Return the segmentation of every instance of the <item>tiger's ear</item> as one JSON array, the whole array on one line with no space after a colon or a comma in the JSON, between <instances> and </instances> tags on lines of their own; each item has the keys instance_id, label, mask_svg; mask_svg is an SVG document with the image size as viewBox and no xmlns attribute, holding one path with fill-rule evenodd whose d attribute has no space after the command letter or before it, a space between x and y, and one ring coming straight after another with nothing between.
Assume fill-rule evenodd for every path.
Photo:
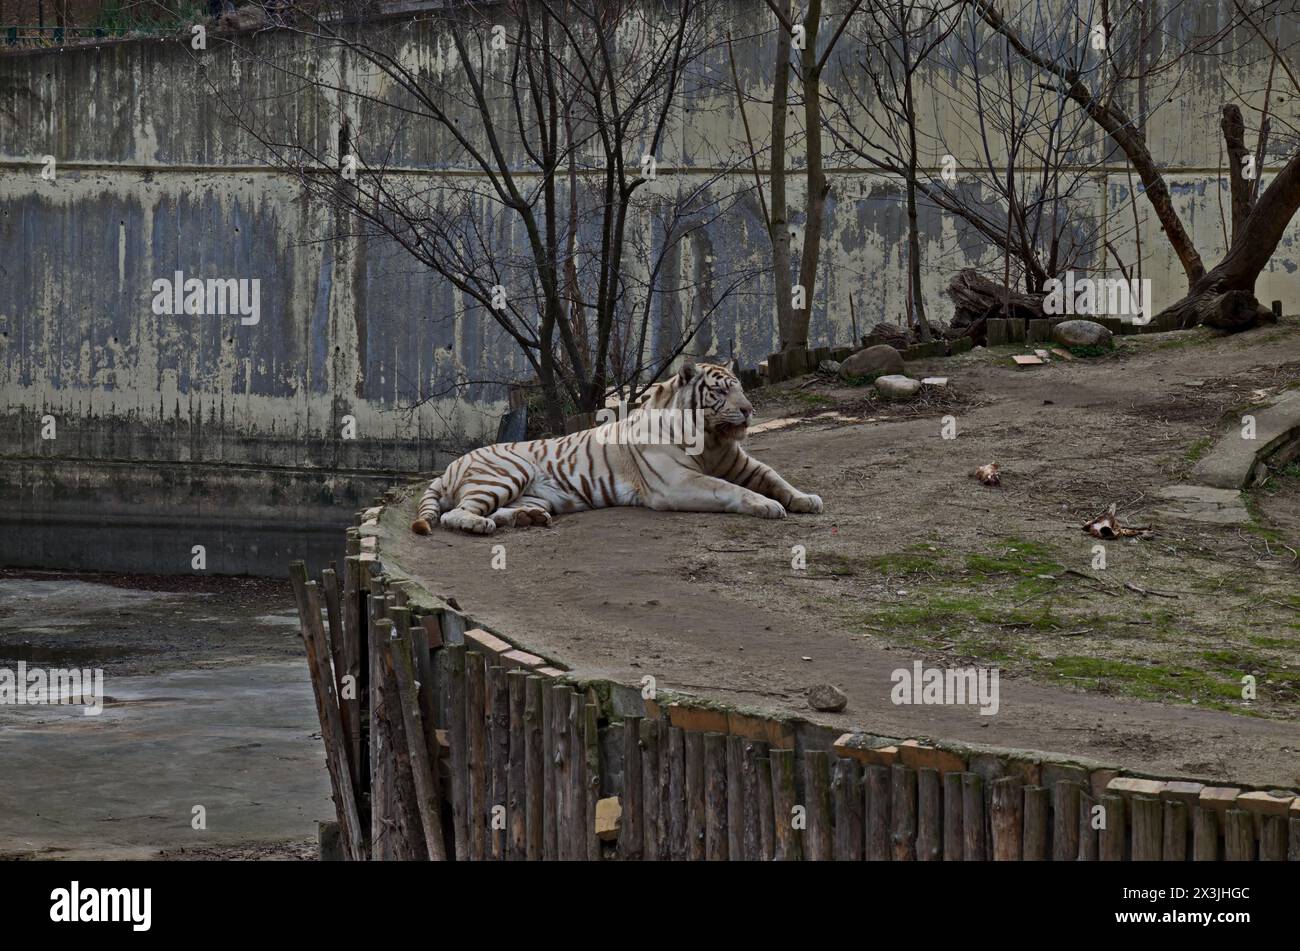
<instances>
[{"instance_id":1,"label":"tiger's ear","mask_svg":"<svg viewBox=\"0 0 1300 951\"><path fill-rule=\"evenodd\" d=\"M683 384L688 384L693 381L699 371L696 365L690 358L686 358L683 363L677 374L679 382Z\"/></svg>"},{"instance_id":2,"label":"tiger's ear","mask_svg":"<svg viewBox=\"0 0 1300 951\"><path fill-rule=\"evenodd\" d=\"M725 368L734 375L738 375L739 371L739 366L738 361L733 358L729 358L725 364Z\"/></svg>"}]
</instances>

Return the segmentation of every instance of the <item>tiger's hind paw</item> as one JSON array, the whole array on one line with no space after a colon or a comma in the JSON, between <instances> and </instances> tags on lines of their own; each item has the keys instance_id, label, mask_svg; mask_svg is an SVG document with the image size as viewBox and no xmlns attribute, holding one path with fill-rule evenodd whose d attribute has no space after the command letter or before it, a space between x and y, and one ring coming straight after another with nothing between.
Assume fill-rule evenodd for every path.
<instances>
[{"instance_id":1,"label":"tiger's hind paw","mask_svg":"<svg viewBox=\"0 0 1300 951\"><path fill-rule=\"evenodd\" d=\"M486 535L494 532L497 526L496 522L491 518L476 515L462 509L453 509L441 515L440 524L444 527L454 529L474 534Z\"/></svg>"}]
</instances>

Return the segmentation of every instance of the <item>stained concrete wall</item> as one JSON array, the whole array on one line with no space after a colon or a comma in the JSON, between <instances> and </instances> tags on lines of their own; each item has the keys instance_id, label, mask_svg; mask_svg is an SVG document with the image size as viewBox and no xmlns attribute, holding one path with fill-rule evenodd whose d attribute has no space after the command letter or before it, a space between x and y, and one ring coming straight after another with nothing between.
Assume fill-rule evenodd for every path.
<instances>
[{"instance_id":1,"label":"stained concrete wall","mask_svg":"<svg viewBox=\"0 0 1300 951\"><path fill-rule=\"evenodd\" d=\"M218 44L196 55L182 37L0 56L0 400L0 561L11 563L189 572L192 544L208 546L210 571L277 572L303 537L320 539L313 552L335 551L331 531L390 482L441 466L454 453L492 438L503 405L500 385L453 386L459 380L507 380L527 373L517 347L448 285L381 240L330 240L338 226L221 106L257 104L265 131L288 130L328 155L339 131L336 104L264 64L269 57L394 102L394 90L355 59L284 31L266 31L240 39L252 57ZM765 229L744 156L745 130L731 92L725 49L705 56L673 113L650 194L665 201L699 186L731 207L716 221L691 236L668 263L672 279L703 285L691 294L658 298L647 350L663 353L685 319L738 274L755 271L704 326L694 349L700 353L735 351L743 364L757 363L775 344ZM849 156L836 155L811 335L814 345L851 340L850 294L862 327L905 311L905 225L898 183ZM1230 60L1194 60L1143 89L1148 142L1166 166L1175 202L1208 263L1223 251L1218 109L1226 70L1257 106L1268 76L1263 47L1247 32ZM348 106L352 127L389 149L391 174L430 181L465 170L460 151L445 133L382 108ZM261 283L261 321L249 327L233 317L154 315L152 281L180 270L187 276L257 278ZM932 316L948 317L945 283L961 266L1000 267L995 247L950 215L922 206L924 288ZM925 163L934 175L945 151L964 163L977 147L957 89L970 89L950 50L922 79ZM1136 257L1127 169L1114 162L1089 174L1078 195L1079 232L1099 228L1127 261ZM717 29L732 29L741 83L757 101L771 95L771 16L761 4L736 1L717 6ZM434 85L458 81L454 47L440 26L409 22L363 27ZM1153 279L1157 307L1178 297L1185 283L1152 214L1138 203L1144 275ZM1293 301L1300 229L1293 226L1259 285L1260 298ZM1171 18L1156 43L1173 47L1228 15L1209 3L1194 22ZM845 40L830 63L825 85L851 83L860 48ZM484 231L507 245L522 242L517 226L484 201ZM802 236L803 193L796 175L791 196L796 247ZM748 111L753 134L763 143L770 117L758 101ZM1088 164L1105 142L1085 128L1079 162ZM58 163L55 181L41 176L47 154ZM1284 27L1283 47L1297 39L1293 21ZM347 417L355 420L356 439L343 438ZM639 236L656 241L649 215ZM797 109L793 163L800 162ZM1278 104L1294 120L1295 98ZM986 69L1003 65L991 48ZM523 167L519 142L506 143Z\"/></svg>"}]
</instances>

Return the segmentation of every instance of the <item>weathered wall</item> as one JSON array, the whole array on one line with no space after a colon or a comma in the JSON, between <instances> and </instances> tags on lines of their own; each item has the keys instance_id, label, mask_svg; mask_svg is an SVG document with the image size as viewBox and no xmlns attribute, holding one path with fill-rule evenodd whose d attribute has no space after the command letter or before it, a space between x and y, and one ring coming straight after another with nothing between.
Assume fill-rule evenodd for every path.
<instances>
[{"instance_id":1,"label":"weathered wall","mask_svg":"<svg viewBox=\"0 0 1300 951\"><path fill-rule=\"evenodd\" d=\"M209 571L277 571L297 528L326 533L393 479L438 467L454 452L492 437L502 405L500 385L453 387L457 380L507 380L524 374L525 362L501 330L467 310L458 294L390 246L374 241L330 239L336 224L229 119L218 99L253 104L327 153L338 132L331 104L299 90L291 79L220 47L195 55L179 37L0 56L0 500L0 562L188 571L191 544L209 543ZM849 294L861 326L903 314L906 228L897 183L837 155L811 333L814 345L850 340ZM1146 93L1151 101L1172 94L1146 126L1152 152L1167 164L1176 203L1208 264L1223 251L1218 111L1225 94L1218 61L1175 72ZM726 51L716 50L675 111L652 192L668 198L734 164L746 137L727 82ZM765 266L767 237L752 193L685 243L670 265L676 278L703 281L705 297L730 274ZM235 317L154 315L152 281L180 270L188 277L257 278L261 283L261 320L250 326ZM775 343L770 274L730 297L701 333L695 352L728 352L752 366ZM945 283L959 267L995 264L997 251L951 216L922 206L924 284L932 317L948 317ZM457 167L458 152L444 137L377 107L352 113L353 126L392 148L389 167L431 180ZM770 15L761 4L736 1L718 7L734 34L741 81L757 99L770 91ZM243 40L256 53L282 57L384 98L386 84L338 51L319 51L307 38L271 30ZM1127 260L1134 255L1127 172L1121 163L1098 173L1083 192L1089 214ZM374 27L402 58L438 81L455 76L454 49L436 26L412 23ZM927 163L936 172L941 151L972 149L946 85L964 81L939 67L926 77L924 122L934 137ZM1178 297L1184 281L1149 209L1140 204L1144 275L1153 279L1157 307ZM1293 308L1300 228L1293 226L1259 285L1260 298L1282 297ZM699 299L662 297L647 348L660 353ZM1268 67L1254 38L1245 34L1231 67L1244 90L1263 90ZM1201 22L1169 22L1168 44L1227 15L1208 3ZM723 195L750 186L744 167L709 187ZM827 73L832 86L856 54L845 42ZM512 227L484 205L485 232L512 237ZM755 103L748 114L759 142L766 140L767 109ZM55 181L40 177L47 154L58 162ZM803 208L802 189L796 175L790 204ZM42 438L45 418L55 421L55 439ZM356 439L343 438L346 417L354 418Z\"/></svg>"}]
</instances>

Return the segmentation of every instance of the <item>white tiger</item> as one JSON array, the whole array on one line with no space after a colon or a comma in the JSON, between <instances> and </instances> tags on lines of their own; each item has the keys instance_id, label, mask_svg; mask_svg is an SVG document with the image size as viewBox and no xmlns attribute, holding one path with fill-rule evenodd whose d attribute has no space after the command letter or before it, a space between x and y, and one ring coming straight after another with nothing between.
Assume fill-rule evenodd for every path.
<instances>
[{"instance_id":1,"label":"white tiger","mask_svg":"<svg viewBox=\"0 0 1300 951\"><path fill-rule=\"evenodd\" d=\"M787 512L822 513L822 498L796 490L771 468L747 455L739 446L754 410L735 375L723 366L687 364L671 379L654 387L640 407L622 419L563 437L490 445L460 456L426 489L411 530L428 535L435 520L445 527L478 534L490 534L499 526L550 525L551 515L614 506L642 506L657 510L740 513L765 518L784 518ZM703 424L703 445L637 442L638 416L649 410L670 410L676 419L698 411Z\"/></svg>"}]
</instances>

